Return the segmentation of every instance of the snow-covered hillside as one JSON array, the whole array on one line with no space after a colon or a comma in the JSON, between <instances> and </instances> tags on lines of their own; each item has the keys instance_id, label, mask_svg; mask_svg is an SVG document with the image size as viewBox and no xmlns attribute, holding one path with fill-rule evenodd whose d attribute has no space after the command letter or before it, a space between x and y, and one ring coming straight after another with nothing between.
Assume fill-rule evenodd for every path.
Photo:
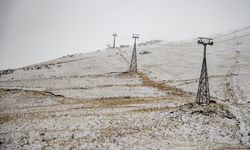
<instances>
[{"instance_id":1,"label":"snow-covered hillside","mask_svg":"<svg viewBox=\"0 0 250 150\"><path fill-rule=\"evenodd\" d=\"M33 148L44 149L71 149L153 149L227 149L232 148L241 149L250 148L250 26L243 29L228 33L212 35L214 39L214 46L207 46L207 59L210 89L212 98L215 102L206 106L196 105L195 100L203 54L203 46L197 44L197 39L179 42L161 41L157 40L138 44L137 50L138 54L138 66L139 72L135 74L127 73L133 47L129 47L103 50L85 54L79 54L67 56L58 59L13 70L1 71L0 82L0 135L1 149L29 149Z\"/></svg>"}]
</instances>

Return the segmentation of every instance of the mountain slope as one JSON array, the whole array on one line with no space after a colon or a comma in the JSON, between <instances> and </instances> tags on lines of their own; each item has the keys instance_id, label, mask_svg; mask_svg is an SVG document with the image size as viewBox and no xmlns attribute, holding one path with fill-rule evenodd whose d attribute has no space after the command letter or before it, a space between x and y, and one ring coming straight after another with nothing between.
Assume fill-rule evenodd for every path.
<instances>
[{"instance_id":1,"label":"mountain slope","mask_svg":"<svg viewBox=\"0 0 250 150\"><path fill-rule=\"evenodd\" d=\"M140 149L144 148L161 149L215 149L220 148L224 149L232 147L239 149L250 147L250 90L249 86L250 76L250 27L236 31L212 36L215 44L207 47L207 59L210 89L212 98L215 102L207 106L201 106L194 103L196 95L203 54L203 47L197 44L195 38L189 41L177 42L160 41L156 40L138 44L138 63L139 73L131 74L127 72L132 52L132 46L124 48L108 49L85 54L70 55L58 59L17 69L1 75L0 80L1 120L1 146L11 149L22 148L28 149L32 147L43 148L82 148L109 149L116 148L121 149L125 148Z\"/></svg>"}]
</instances>

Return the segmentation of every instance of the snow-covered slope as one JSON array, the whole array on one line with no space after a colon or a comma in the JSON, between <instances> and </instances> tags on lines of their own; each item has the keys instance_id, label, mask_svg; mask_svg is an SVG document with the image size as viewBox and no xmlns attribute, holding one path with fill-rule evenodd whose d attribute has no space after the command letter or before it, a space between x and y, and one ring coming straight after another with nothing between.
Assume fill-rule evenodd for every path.
<instances>
[{"instance_id":1,"label":"snow-covered slope","mask_svg":"<svg viewBox=\"0 0 250 150\"><path fill-rule=\"evenodd\" d=\"M95 87L99 85L128 84L124 79L115 78L114 73L120 73L128 71L129 64L131 55L132 47L126 48L108 49L86 54L80 54L67 56L51 61L18 69L14 73L6 75L1 75L0 82L1 87L18 87L31 89L35 88L48 89L52 89L72 87ZM155 81L182 88L183 90L196 93L197 87L197 81L199 77L203 53L203 46L197 44L196 39L185 42L171 42L161 41L142 43L137 47L138 53L138 67L140 72L144 72ZM210 79L211 95L220 99L228 99L224 92L227 88L233 88L234 93L238 101L246 104L250 98L250 90L248 87L250 64L250 28L244 28L244 29L230 33L212 36L214 39L214 46L207 46L207 53L208 71ZM137 84L141 81L137 79L132 79L131 83ZM142 51L148 51L148 54L143 54ZM230 84L228 80L233 80ZM82 80L77 80L82 78Z\"/></svg>"},{"instance_id":2,"label":"snow-covered slope","mask_svg":"<svg viewBox=\"0 0 250 150\"><path fill-rule=\"evenodd\" d=\"M16 69L12 72L2 73L0 77L1 123L1 146L8 148L23 148L28 149L32 147L42 148L51 147L60 148L65 140L68 146L87 149L96 148L110 149L115 148L121 149L125 148L142 149L146 148L161 149L169 148L174 149L209 149L234 147L245 148L250 146L250 27L228 33L212 35L214 39L214 46L207 46L207 59L210 89L212 98L217 103L206 106L201 106L194 103L197 89L203 54L203 46L197 44L197 39L181 42L173 42L156 40L137 44L139 74L131 74L127 73L132 52L132 46L124 48L108 49L85 54L80 54L67 56L47 62ZM23 142L24 137L29 142Z\"/></svg>"}]
</instances>

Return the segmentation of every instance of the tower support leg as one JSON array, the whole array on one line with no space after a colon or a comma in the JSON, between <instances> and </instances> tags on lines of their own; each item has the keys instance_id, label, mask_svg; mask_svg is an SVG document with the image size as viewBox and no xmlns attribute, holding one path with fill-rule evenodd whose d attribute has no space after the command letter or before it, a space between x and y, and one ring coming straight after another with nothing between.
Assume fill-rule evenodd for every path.
<instances>
[{"instance_id":1,"label":"tower support leg","mask_svg":"<svg viewBox=\"0 0 250 150\"><path fill-rule=\"evenodd\" d=\"M210 96L209 85L208 78L207 67L206 58L203 59L203 60L201 72L199 82L198 90L196 100L197 103L202 104L206 104L210 102Z\"/></svg>"}]
</instances>

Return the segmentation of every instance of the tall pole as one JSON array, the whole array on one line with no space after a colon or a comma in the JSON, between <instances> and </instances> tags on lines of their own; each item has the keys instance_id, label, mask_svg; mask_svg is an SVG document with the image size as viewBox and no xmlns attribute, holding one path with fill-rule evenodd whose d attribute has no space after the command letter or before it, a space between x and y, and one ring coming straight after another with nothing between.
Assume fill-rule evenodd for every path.
<instances>
[{"instance_id":1,"label":"tall pole","mask_svg":"<svg viewBox=\"0 0 250 150\"><path fill-rule=\"evenodd\" d=\"M202 44L204 47L204 52L202 65L200 77L199 82L198 90L197 94L196 101L198 104L208 104L210 101L210 93L209 89L208 74L207 70L206 55L206 46L209 45L213 45L213 42L211 38L207 38L199 37L198 44Z\"/></svg>"},{"instance_id":2,"label":"tall pole","mask_svg":"<svg viewBox=\"0 0 250 150\"><path fill-rule=\"evenodd\" d=\"M130 65L129 72L137 72L137 60L136 45L136 39L140 37L139 36L138 34L133 34L132 38L134 38L134 46L132 54L132 56Z\"/></svg>"},{"instance_id":3,"label":"tall pole","mask_svg":"<svg viewBox=\"0 0 250 150\"><path fill-rule=\"evenodd\" d=\"M203 58L206 59L206 44L203 44L204 48L204 54Z\"/></svg>"},{"instance_id":4,"label":"tall pole","mask_svg":"<svg viewBox=\"0 0 250 150\"><path fill-rule=\"evenodd\" d=\"M113 41L113 48L115 48L115 41L117 34L118 33L113 33L114 38Z\"/></svg>"}]
</instances>

